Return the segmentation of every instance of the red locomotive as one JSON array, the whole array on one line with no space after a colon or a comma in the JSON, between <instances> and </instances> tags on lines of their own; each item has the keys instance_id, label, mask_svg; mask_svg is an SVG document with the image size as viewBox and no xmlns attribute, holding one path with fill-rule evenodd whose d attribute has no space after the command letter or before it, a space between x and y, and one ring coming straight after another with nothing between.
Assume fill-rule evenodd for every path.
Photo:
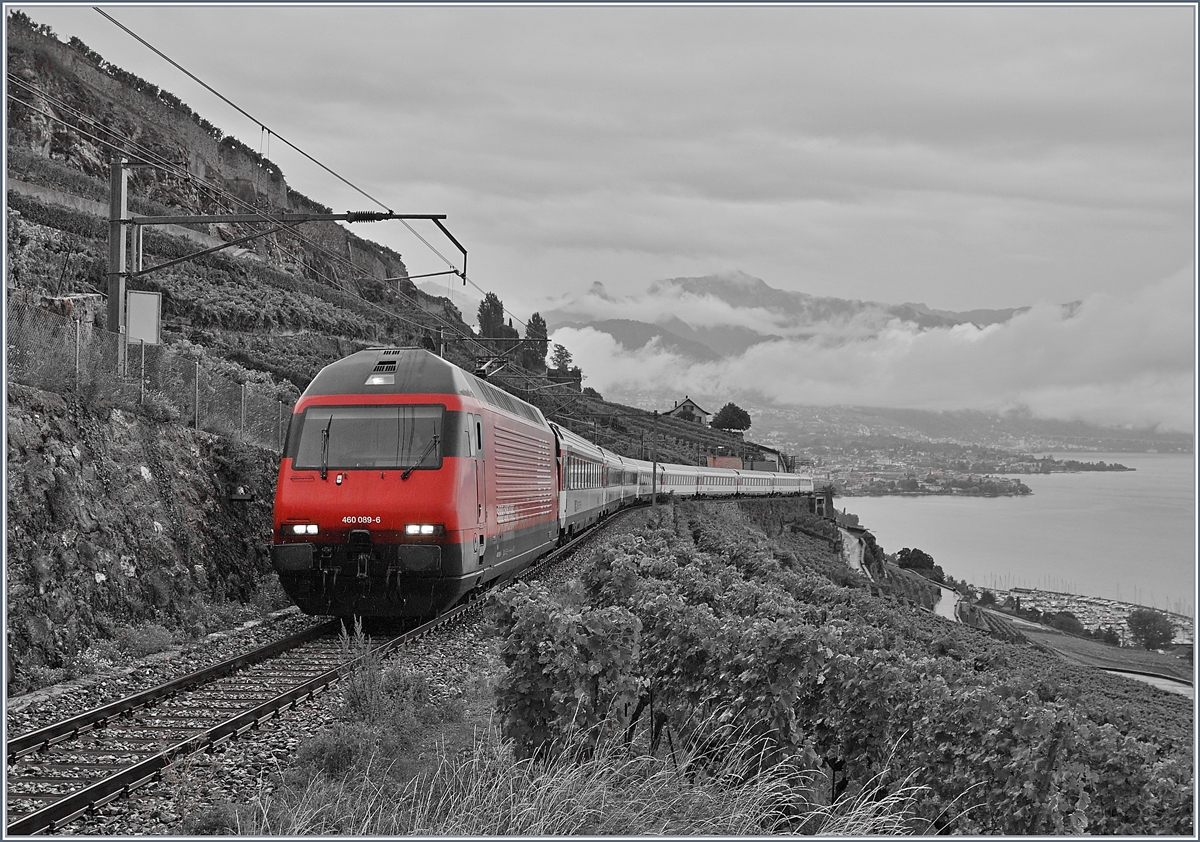
<instances>
[{"instance_id":1,"label":"red locomotive","mask_svg":"<svg viewBox=\"0 0 1200 842\"><path fill-rule=\"evenodd\" d=\"M294 408L277 481L271 557L285 591L307 614L378 617L431 617L454 604L470 592L507 579L569 535L629 503L649 498L652 464L620 457L546 421L541 411L427 351L417 349L377 348L362 351L326 367L314 378ZM812 490L811 479L793 475L659 464L658 489L683 495L797 493Z\"/></svg>"}]
</instances>

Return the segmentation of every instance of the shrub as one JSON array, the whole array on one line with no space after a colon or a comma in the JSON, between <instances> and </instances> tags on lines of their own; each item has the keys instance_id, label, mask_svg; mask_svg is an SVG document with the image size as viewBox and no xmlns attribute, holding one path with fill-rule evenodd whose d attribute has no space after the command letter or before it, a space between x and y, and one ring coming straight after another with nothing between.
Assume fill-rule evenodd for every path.
<instances>
[{"instance_id":1,"label":"shrub","mask_svg":"<svg viewBox=\"0 0 1200 842\"><path fill-rule=\"evenodd\" d=\"M118 634L116 641L117 647L123 652L134 657L142 657L165 650L174 644L173 634L160 624L149 623L141 626L124 628Z\"/></svg>"}]
</instances>

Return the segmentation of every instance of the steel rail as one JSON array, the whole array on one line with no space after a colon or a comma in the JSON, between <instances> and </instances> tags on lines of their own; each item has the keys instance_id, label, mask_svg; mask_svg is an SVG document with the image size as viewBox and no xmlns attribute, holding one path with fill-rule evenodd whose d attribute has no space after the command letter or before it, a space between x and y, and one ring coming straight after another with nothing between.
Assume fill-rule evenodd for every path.
<instances>
[{"instance_id":1,"label":"steel rail","mask_svg":"<svg viewBox=\"0 0 1200 842\"><path fill-rule=\"evenodd\" d=\"M48 747L106 722L113 717L132 712L191 688L211 681L328 634L337 629L339 621L333 620L279 640L260 648L181 677L9 740L6 746L6 755L10 763L23 756Z\"/></svg>"},{"instance_id":2,"label":"steel rail","mask_svg":"<svg viewBox=\"0 0 1200 842\"><path fill-rule=\"evenodd\" d=\"M82 815L124 795L158 777L162 771L178 760L238 737L304 699L308 699L351 671L367 656L380 656L458 618L472 606L456 608L387 642L376 646L274 697L136 763L100 781L61 797L45 807L25 815L9 824L5 831L11 835L30 835L58 829ZM340 619L316 627L326 633L340 624ZM286 651L286 647L277 644L270 648ZM295 645L296 635L285 640ZM218 666L242 660L237 658Z\"/></svg>"}]
</instances>

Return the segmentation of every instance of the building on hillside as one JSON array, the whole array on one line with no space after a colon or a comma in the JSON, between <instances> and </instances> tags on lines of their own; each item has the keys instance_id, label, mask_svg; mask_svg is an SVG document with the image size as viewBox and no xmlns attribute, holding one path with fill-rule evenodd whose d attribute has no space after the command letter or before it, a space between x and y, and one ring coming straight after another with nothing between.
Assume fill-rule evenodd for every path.
<instances>
[{"instance_id":1,"label":"building on hillside","mask_svg":"<svg viewBox=\"0 0 1200 842\"><path fill-rule=\"evenodd\" d=\"M674 408L663 414L687 421L698 423L707 427L711 420L711 414L701 408L686 395L682 403L676 402Z\"/></svg>"},{"instance_id":2,"label":"building on hillside","mask_svg":"<svg viewBox=\"0 0 1200 842\"><path fill-rule=\"evenodd\" d=\"M822 488L814 490L807 498L810 513L822 517L834 518L835 510L833 503L834 498L832 486L827 485Z\"/></svg>"}]
</instances>

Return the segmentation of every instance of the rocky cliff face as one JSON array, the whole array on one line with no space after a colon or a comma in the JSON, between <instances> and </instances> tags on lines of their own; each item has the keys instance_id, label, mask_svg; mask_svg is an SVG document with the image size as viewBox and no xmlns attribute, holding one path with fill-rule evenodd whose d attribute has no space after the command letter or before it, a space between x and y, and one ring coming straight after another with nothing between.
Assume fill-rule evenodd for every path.
<instances>
[{"instance_id":1,"label":"rocky cliff face","mask_svg":"<svg viewBox=\"0 0 1200 842\"><path fill-rule=\"evenodd\" d=\"M9 383L7 411L7 550L8 642L15 678L69 664L92 640L112 638L120 628L154 621L185 636L207 632L214 603L255 600L270 568L265 548L268 542L276 464L272 453L176 425L163 425L115 407L86 406L71 398ZM229 494L240 486L253 494L252 502L235 502Z\"/></svg>"},{"instance_id":2,"label":"rocky cliff face","mask_svg":"<svg viewBox=\"0 0 1200 842\"><path fill-rule=\"evenodd\" d=\"M9 21L8 70L17 79L12 96L29 105L9 102L7 121L9 149L58 162L106 186L110 162L117 153L134 161L148 158L172 166L137 168L130 174L129 196L156 203L177 213L247 212L245 208L232 209L207 186L213 185L251 206L262 210L328 212L327 208L289 189L279 168L232 138L226 138L166 92L133 89L119 69L109 70L101 58ZM350 234L337 223L308 223L304 234L334 253L352 258L366 276L398 278L407 274L400 254ZM278 237L266 237L251 247L282 265L328 267L330 258L313 249L298 247L308 259L298 260L297 248L282 243ZM252 229L221 222L207 226L209 233L231 239ZM11 174L23 176L19 164Z\"/></svg>"}]
</instances>

